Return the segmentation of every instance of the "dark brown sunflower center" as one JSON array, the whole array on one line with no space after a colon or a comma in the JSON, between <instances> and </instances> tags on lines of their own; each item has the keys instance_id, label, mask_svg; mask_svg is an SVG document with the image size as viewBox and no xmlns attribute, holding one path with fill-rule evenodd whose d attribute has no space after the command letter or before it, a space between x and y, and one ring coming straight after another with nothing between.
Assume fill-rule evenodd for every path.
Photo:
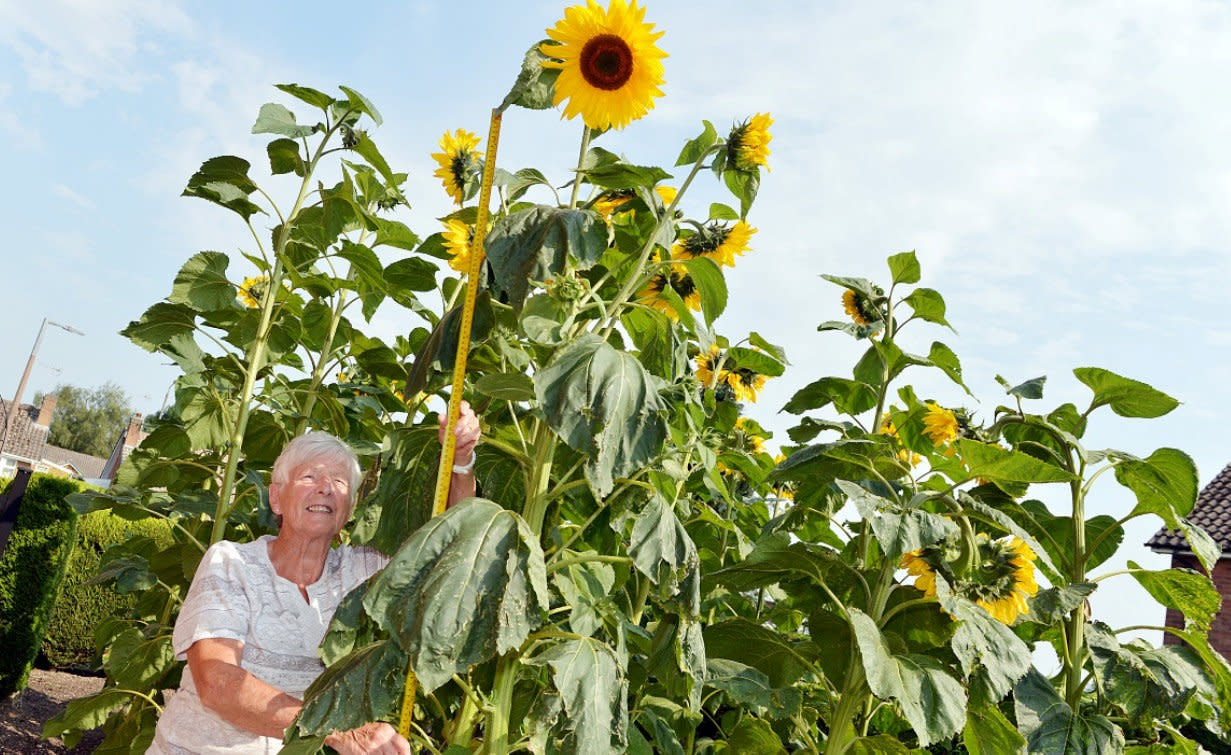
<instances>
[{"instance_id":1,"label":"dark brown sunflower center","mask_svg":"<svg viewBox=\"0 0 1231 755\"><path fill-rule=\"evenodd\" d=\"M610 91L619 89L629 80L633 72L633 58L632 51L627 42L617 35L601 33L586 42L581 52L579 60L581 73L588 84L597 88Z\"/></svg>"}]
</instances>

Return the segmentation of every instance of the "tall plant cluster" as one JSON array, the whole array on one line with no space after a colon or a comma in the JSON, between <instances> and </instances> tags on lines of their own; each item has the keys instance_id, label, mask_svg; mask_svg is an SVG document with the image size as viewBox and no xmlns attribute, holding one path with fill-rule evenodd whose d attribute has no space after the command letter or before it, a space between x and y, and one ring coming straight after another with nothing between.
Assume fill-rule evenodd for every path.
<instances>
[{"instance_id":1,"label":"tall plant cluster","mask_svg":"<svg viewBox=\"0 0 1231 755\"><path fill-rule=\"evenodd\" d=\"M643 8L618 0L571 9L526 56L515 86L499 108L560 106L585 122L572 170L496 169L490 228L476 228L480 177L493 147L463 128L444 134L434 160L455 209L422 239L394 217L408 176L391 170L368 133L381 117L367 98L344 86L339 97L293 84L278 89L315 114L302 123L284 104L263 105L253 131L270 134L269 168L296 183L286 204L250 179L248 161L231 155L207 160L184 191L234 212L252 234L241 259L204 251L186 261L167 296L124 331L139 346L171 356L181 368L175 404L105 494L78 496L80 507L167 520L176 536L169 548L140 537L110 549L100 571L121 590L139 595L135 610L100 626L108 682L99 694L76 701L47 730L69 739L102 724L105 752L144 752L164 697L180 678L169 640L179 605L204 548L220 539L248 540L273 527L265 497L270 463L286 440L308 428L328 429L361 450L369 468L348 538L391 555L391 564L344 600L320 649L328 669L311 688L284 752L319 752L327 732L400 717L408 668L417 680L409 738L425 752L957 752L1195 752L1196 742L1219 742L1231 715L1231 670L1205 639L1219 598L1205 575L1177 570L1100 574L1132 517L1152 515L1185 534L1208 569L1219 556L1209 537L1184 519L1196 496L1196 471L1185 453L1163 448L1145 457L1082 445L1088 420L1102 407L1122 417L1157 417L1176 406L1163 392L1101 369L1076 370L1092 395L1090 406L1027 411L1042 395L1042 378L1013 386L985 425L906 384L907 370L935 368L965 391L959 357L938 340L922 355L907 352L913 330L947 326L943 296L924 286L914 253L891 256L886 283L828 276L849 319L821 324L869 344L850 375L823 377L797 392L785 409L801 417L781 458L750 411L765 383L788 369L785 352L757 332L717 329L728 302L726 278L753 242L749 217L769 154L771 117L757 112L722 133L707 121L668 171L601 148L601 134L645 116L661 93L663 56ZM474 323L464 390L485 424L476 472L482 495L431 518L438 441L423 402L448 392L461 320ZM1088 615L1086 598L1109 578L1134 578L1163 605L1186 613L1185 646L1149 647ZM1085 515L1085 497L1106 471L1138 501L1122 518ZM363 331L380 306L402 308L407 325L391 343ZM725 185L730 203L697 204L689 193L699 180ZM1060 485L1071 505L1059 512L1028 496L1039 485ZM1050 643L1063 667L1050 677L1033 667L1032 648ZM476 236L485 239L482 276L465 279ZM479 287L474 313L462 312L467 286Z\"/></svg>"}]
</instances>

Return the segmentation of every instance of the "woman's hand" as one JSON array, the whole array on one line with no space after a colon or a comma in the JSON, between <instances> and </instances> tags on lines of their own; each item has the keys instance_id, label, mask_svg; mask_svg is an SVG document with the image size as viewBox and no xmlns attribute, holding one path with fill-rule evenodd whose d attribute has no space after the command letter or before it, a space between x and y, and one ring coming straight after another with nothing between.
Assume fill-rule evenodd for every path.
<instances>
[{"instance_id":1,"label":"woman's hand","mask_svg":"<svg viewBox=\"0 0 1231 755\"><path fill-rule=\"evenodd\" d=\"M456 440L454 459L454 464L460 466L467 466L473 458L474 450L481 435L480 425L477 417L467 401L463 400L460 404L459 416L453 430ZM445 440L447 413L441 413L439 417L439 439L443 446Z\"/></svg>"},{"instance_id":2,"label":"woman's hand","mask_svg":"<svg viewBox=\"0 0 1231 755\"><path fill-rule=\"evenodd\" d=\"M374 722L347 731L330 733L326 738L324 743L342 755L410 755L411 751L408 741L404 738L390 725L384 722Z\"/></svg>"}]
</instances>

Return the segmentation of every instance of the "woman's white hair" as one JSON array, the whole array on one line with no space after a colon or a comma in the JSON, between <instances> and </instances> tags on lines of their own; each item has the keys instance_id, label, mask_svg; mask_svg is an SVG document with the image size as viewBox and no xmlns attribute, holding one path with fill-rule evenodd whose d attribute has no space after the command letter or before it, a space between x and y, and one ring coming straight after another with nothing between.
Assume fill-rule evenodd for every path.
<instances>
[{"instance_id":1,"label":"woman's white hair","mask_svg":"<svg viewBox=\"0 0 1231 755\"><path fill-rule=\"evenodd\" d=\"M362 472L356 453L347 443L324 431L311 431L293 439L283 450L274 463L270 482L284 484L289 482L292 472L307 463L316 461L341 462L347 466L349 473L349 489L350 503L354 505L362 476Z\"/></svg>"}]
</instances>

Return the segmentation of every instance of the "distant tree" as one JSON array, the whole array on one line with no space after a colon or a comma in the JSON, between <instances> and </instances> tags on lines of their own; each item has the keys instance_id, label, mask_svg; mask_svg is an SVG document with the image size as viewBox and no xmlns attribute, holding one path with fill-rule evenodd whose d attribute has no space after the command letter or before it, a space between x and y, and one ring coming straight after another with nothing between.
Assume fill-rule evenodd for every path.
<instances>
[{"instance_id":1,"label":"distant tree","mask_svg":"<svg viewBox=\"0 0 1231 755\"><path fill-rule=\"evenodd\" d=\"M121 387L109 381L98 388L85 388L71 385L61 384L52 391L58 398L50 427L48 442L56 446L105 458L109 455L120 432L129 421L132 411L127 394ZM42 395L36 395L35 405L41 403Z\"/></svg>"}]
</instances>

